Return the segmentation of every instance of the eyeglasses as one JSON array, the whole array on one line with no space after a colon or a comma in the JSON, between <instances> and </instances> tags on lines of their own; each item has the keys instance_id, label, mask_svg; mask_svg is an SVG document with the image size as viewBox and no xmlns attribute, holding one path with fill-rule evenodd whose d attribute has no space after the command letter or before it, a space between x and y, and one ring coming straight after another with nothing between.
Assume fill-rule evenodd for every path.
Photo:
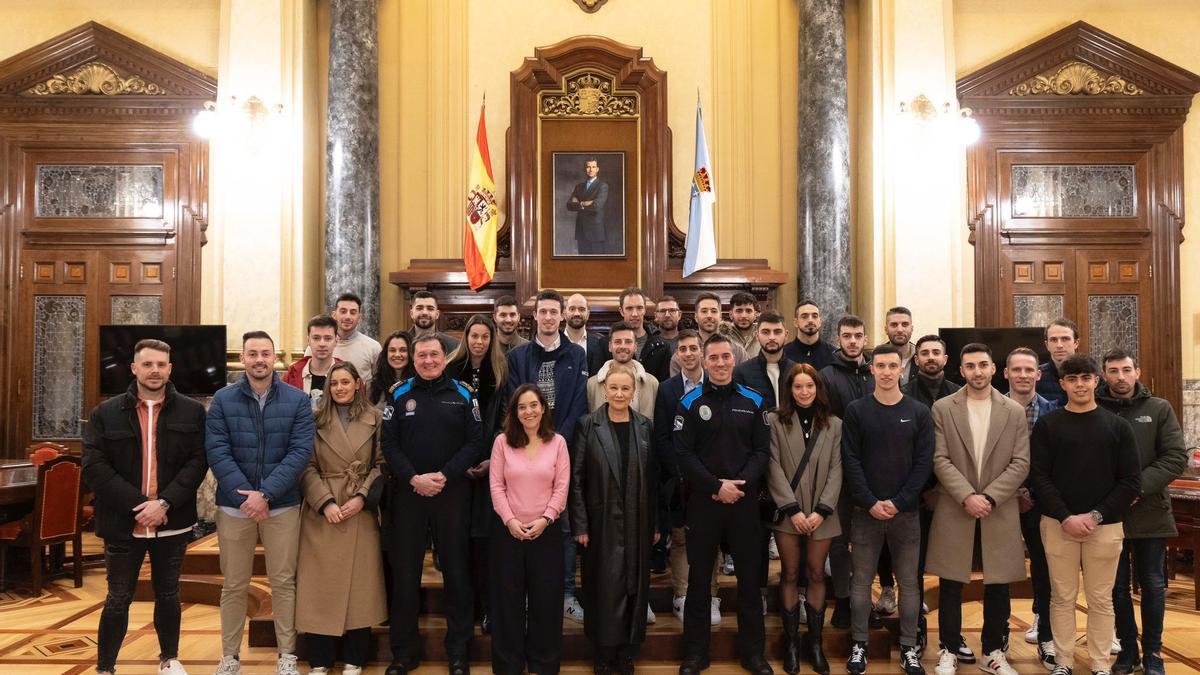
<instances>
[{"instance_id":1,"label":"eyeglasses","mask_svg":"<svg viewBox=\"0 0 1200 675\"><path fill-rule=\"evenodd\" d=\"M679 309L657 309L655 313L672 314L678 314L682 311Z\"/></svg>"}]
</instances>

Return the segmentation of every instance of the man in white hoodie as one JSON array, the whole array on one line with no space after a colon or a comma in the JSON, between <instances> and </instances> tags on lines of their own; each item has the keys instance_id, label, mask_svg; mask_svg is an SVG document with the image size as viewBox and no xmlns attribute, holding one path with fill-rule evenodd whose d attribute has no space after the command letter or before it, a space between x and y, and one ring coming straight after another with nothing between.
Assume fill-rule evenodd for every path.
<instances>
[{"instance_id":1,"label":"man in white hoodie","mask_svg":"<svg viewBox=\"0 0 1200 675\"><path fill-rule=\"evenodd\" d=\"M656 377L645 370L642 364L634 359L637 345L635 328L622 321L614 324L610 329L609 350L613 357L602 365L597 372L587 381L587 392L589 411L595 411L605 403L604 383L610 367L614 362L626 365L635 370L635 391L631 407L643 415L653 419L655 402L659 383Z\"/></svg>"}]
</instances>

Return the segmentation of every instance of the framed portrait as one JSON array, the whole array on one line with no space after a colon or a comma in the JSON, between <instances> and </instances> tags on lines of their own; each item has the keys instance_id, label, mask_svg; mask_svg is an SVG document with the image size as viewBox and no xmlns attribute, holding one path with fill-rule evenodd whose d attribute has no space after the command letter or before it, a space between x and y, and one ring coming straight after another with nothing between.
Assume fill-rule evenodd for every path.
<instances>
[{"instance_id":1,"label":"framed portrait","mask_svg":"<svg viewBox=\"0 0 1200 675\"><path fill-rule=\"evenodd\" d=\"M553 258L595 258L599 257L622 258L626 256L625 167L625 152L552 152L553 188Z\"/></svg>"}]
</instances>

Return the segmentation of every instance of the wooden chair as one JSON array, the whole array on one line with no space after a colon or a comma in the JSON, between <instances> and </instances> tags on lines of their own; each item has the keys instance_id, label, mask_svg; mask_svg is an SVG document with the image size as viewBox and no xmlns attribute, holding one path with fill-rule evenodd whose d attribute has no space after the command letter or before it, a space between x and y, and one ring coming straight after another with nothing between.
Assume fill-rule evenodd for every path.
<instances>
[{"instance_id":1,"label":"wooden chair","mask_svg":"<svg viewBox=\"0 0 1200 675\"><path fill-rule=\"evenodd\" d=\"M33 444L28 447L29 457L29 461L35 466L39 466L45 462L60 456L69 454L68 448L60 444L46 441Z\"/></svg>"},{"instance_id":2,"label":"wooden chair","mask_svg":"<svg viewBox=\"0 0 1200 675\"><path fill-rule=\"evenodd\" d=\"M0 590L5 587L5 567L8 548L15 546L30 548L31 565L31 590L36 595L41 595L43 576L43 557L46 546L71 541L74 560L73 570L75 587L82 587L82 479L81 459L64 455L39 464L33 512L23 520L0 525Z\"/></svg>"}]
</instances>

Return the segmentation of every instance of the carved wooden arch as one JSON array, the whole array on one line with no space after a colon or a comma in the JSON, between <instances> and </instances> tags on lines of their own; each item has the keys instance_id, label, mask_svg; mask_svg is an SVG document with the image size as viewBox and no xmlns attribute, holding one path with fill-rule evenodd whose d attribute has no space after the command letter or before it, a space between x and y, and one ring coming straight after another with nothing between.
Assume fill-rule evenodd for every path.
<instances>
[{"instance_id":1,"label":"carved wooden arch","mask_svg":"<svg viewBox=\"0 0 1200 675\"><path fill-rule=\"evenodd\" d=\"M638 49L600 36L578 36L538 50L510 75L512 125L507 134L508 206L506 220L500 229L501 255L511 255L518 298L528 298L537 293L538 237L538 177L537 172L539 96L542 92L562 92L565 77L585 68L611 75L616 89L637 92L641 122L640 176L641 260L641 276L645 289L654 297L661 295L670 251L676 250L681 258L683 234L674 227L671 209L671 132L667 125L667 75ZM511 251L502 250L510 236Z\"/></svg>"},{"instance_id":2,"label":"carved wooden arch","mask_svg":"<svg viewBox=\"0 0 1200 675\"><path fill-rule=\"evenodd\" d=\"M970 108L982 131L981 140L968 151L968 225L975 250L977 326L999 326L1007 297L1002 297L1004 254L1023 246L1046 247L1078 245L1149 250L1152 311L1162 319L1151 338L1157 393L1179 407L1181 399L1181 361L1179 245L1183 238L1183 150L1182 127L1200 83L1200 77L1081 20L957 81L959 105ZM1128 226L1101 225L1072 230L1065 224L1023 224L1005 217L1001 154L1014 152L1076 154L1110 152L1139 157L1144 166L1138 189L1147 201Z\"/></svg>"}]
</instances>

